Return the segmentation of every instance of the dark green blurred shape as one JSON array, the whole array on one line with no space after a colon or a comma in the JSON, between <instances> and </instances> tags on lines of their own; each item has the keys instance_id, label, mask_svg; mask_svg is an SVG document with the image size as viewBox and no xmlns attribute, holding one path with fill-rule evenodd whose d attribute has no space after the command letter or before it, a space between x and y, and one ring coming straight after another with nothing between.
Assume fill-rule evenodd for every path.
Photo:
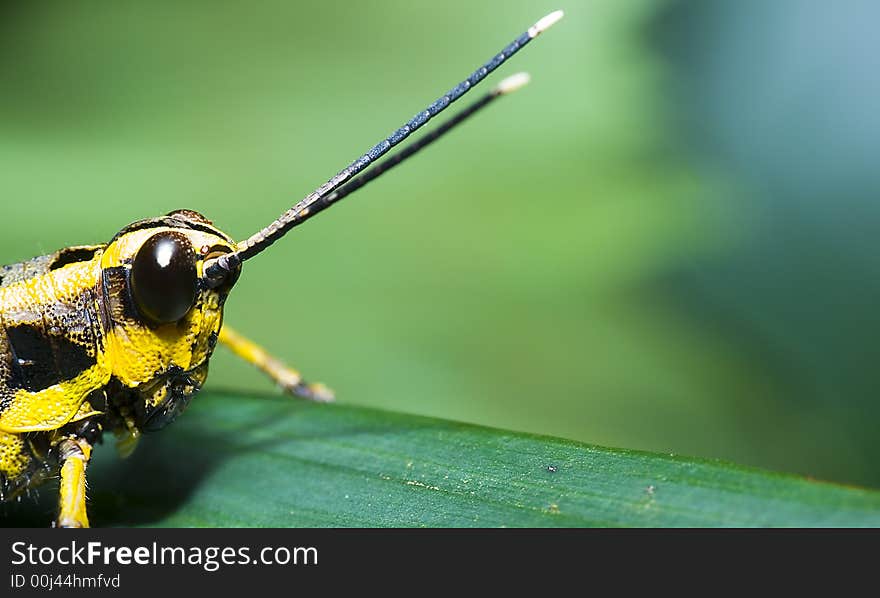
<instances>
[{"instance_id":1,"label":"dark green blurred shape","mask_svg":"<svg viewBox=\"0 0 880 598\"><path fill-rule=\"evenodd\" d=\"M627 2L456 2L354 3L21 3L0 8L0 185L4 200L0 262L16 261L66 245L104 241L130 221L184 207L200 210L235 237L243 238L287 208L466 74L545 12L563 7L565 20L492 78L528 69L534 82L405 166L298 230L247 267L227 309L226 319L353 403L562 436L600 444L716 457L847 482L880 486L875 373L878 272L875 256L876 204L840 199L871 197L867 186L816 192L808 227L804 202L770 202L779 195L760 175L780 172L773 164L751 170L713 150L715 118L701 119L699 86L712 71L687 59L729 54L724 29L762 19L757 2L722 20L716 4ZM259 375L218 350L209 384L216 388L268 388ZM747 157L785 133L764 125L736 153ZM788 172L817 171L794 159Z\"/></svg>"}]
</instances>

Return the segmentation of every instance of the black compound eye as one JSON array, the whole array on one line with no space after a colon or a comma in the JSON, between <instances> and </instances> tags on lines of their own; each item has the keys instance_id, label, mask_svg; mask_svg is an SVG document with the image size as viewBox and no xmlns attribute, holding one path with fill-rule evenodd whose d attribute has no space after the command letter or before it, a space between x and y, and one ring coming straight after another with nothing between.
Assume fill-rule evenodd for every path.
<instances>
[{"instance_id":1,"label":"black compound eye","mask_svg":"<svg viewBox=\"0 0 880 598\"><path fill-rule=\"evenodd\" d=\"M133 298L140 313L154 323L161 324L175 322L184 317L194 304L197 292L196 256L191 244L183 235L173 232L162 232L151 237L140 248L134 258L131 271L130 284Z\"/></svg>"}]
</instances>

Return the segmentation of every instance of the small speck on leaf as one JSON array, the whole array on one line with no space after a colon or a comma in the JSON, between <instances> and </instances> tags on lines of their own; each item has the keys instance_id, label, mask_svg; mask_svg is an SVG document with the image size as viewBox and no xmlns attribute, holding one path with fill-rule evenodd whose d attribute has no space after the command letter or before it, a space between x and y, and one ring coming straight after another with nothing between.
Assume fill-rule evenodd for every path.
<instances>
[{"instance_id":1,"label":"small speck on leaf","mask_svg":"<svg viewBox=\"0 0 880 598\"><path fill-rule=\"evenodd\" d=\"M424 488L426 489L439 491L441 489L438 487L433 485L429 485L417 480L409 480L405 483L410 486L414 486Z\"/></svg>"}]
</instances>

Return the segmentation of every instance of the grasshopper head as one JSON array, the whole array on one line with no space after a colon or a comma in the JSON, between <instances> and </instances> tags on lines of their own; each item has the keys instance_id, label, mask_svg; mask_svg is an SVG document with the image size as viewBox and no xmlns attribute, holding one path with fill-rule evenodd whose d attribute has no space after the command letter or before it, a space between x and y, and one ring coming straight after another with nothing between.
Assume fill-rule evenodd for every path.
<instances>
[{"instance_id":1,"label":"grasshopper head","mask_svg":"<svg viewBox=\"0 0 880 598\"><path fill-rule=\"evenodd\" d=\"M207 363L216 343L221 326L223 305L240 272L240 266L235 265L219 285L216 280L208 285L203 273L204 263L232 253L236 248L236 243L197 212L180 210L159 218L136 222L120 231L108 245L101 259L101 283L99 290L106 348L104 355L108 369L123 386L133 390L132 414L138 427L148 430L161 428L179 414L207 377Z\"/></svg>"}]
</instances>

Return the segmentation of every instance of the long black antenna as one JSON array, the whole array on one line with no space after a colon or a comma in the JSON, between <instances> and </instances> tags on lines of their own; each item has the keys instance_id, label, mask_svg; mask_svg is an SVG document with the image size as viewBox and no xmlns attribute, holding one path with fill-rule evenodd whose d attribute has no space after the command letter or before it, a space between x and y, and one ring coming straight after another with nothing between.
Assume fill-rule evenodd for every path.
<instances>
[{"instance_id":1,"label":"long black antenna","mask_svg":"<svg viewBox=\"0 0 880 598\"><path fill-rule=\"evenodd\" d=\"M381 162L329 194L320 198L307 210L298 214L290 227L297 226L393 168L439 139L445 134L485 107L501 96L517 91L529 82L531 77L526 73L520 72L503 80L489 92L454 116L432 130L423 137L409 145L399 152Z\"/></svg>"},{"instance_id":2,"label":"long black antenna","mask_svg":"<svg viewBox=\"0 0 880 598\"><path fill-rule=\"evenodd\" d=\"M322 198L333 192L410 135L466 93L519 50L562 18L564 13L560 10L546 15L468 77L432 103L395 131L283 214L276 220L238 245L236 252L221 256L206 263L204 273L208 279L222 280L238 263L257 254L280 238L294 226L308 217L311 207Z\"/></svg>"}]
</instances>

